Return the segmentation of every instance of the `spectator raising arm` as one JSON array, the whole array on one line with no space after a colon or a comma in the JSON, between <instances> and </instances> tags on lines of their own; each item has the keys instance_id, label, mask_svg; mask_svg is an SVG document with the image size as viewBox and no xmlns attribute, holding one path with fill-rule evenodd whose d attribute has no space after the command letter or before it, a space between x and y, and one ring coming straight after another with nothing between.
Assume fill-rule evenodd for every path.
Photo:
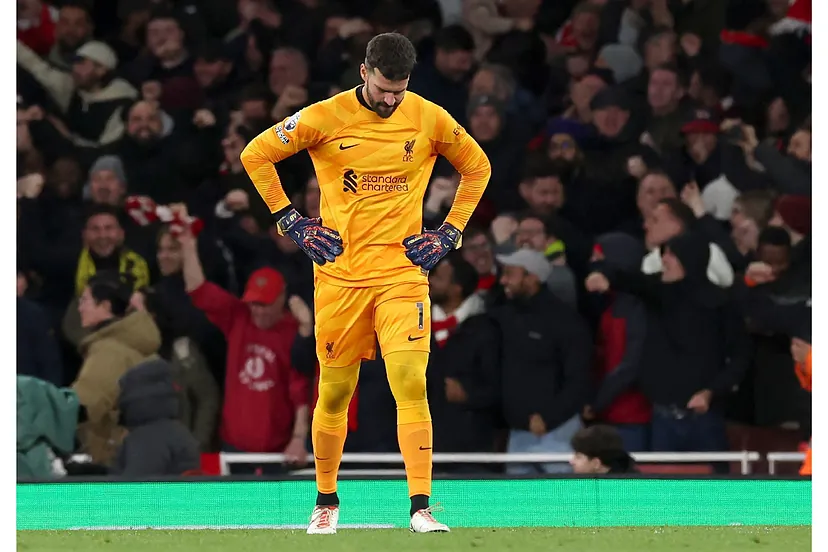
<instances>
[{"instance_id":1,"label":"spectator raising arm","mask_svg":"<svg viewBox=\"0 0 828 552\"><path fill-rule=\"evenodd\" d=\"M205 313L210 321L218 327L226 336L229 332L236 312L246 308L241 301L222 288L206 280L198 252L196 239L189 230L185 230L179 238L182 252L183 276L186 290L190 295L194 305Z\"/></svg>"},{"instance_id":2,"label":"spectator raising arm","mask_svg":"<svg viewBox=\"0 0 828 552\"><path fill-rule=\"evenodd\" d=\"M33 76L37 82L47 91L61 110L65 112L69 107L75 88L71 73L64 72L53 67L23 43L18 40L17 45L17 63Z\"/></svg>"}]
</instances>

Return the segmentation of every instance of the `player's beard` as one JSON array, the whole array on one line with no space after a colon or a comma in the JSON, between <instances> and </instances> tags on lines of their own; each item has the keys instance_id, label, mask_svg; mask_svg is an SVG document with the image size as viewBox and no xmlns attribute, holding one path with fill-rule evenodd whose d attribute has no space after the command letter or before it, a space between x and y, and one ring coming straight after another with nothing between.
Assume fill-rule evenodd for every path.
<instances>
[{"instance_id":1,"label":"player's beard","mask_svg":"<svg viewBox=\"0 0 828 552\"><path fill-rule=\"evenodd\" d=\"M372 110L382 118L389 118L395 111L400 104L400 102L395 103L393 106L389 106L384 102L375 100L370 91L366 85L366 94Z\"/></svg>"}]
</instances>

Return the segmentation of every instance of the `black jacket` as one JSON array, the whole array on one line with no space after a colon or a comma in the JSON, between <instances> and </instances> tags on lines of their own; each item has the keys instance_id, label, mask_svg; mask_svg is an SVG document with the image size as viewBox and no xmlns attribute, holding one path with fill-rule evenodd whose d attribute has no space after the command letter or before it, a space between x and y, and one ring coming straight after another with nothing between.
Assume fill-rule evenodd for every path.
<instances>
[{"instance_id":1,"label":"black jacket","mask_svg":"<svg viewBox=\"0 0 828 552\"><path fill-rule=\"evenodd\" d=\"M458 326L441 347L433 340L427 373L428 395L434 430L434 449L440 452L494 452L494 438L495 414L499 396L498 391L499 375L492 340L493 328L490 320L483 314L471 317ZM445 378L457 379L469 398L465 404L448 402L445 392Z\"/></svg>"},{"instance_id":2,"label":"black jacket","mask_svg":"<svg viewBox=\"0 0 828 552\"><path fill-rule=\"evenodd\" d=\"M704 280L684 280L674 283L662 283L660 274L646 275L636 272L619 272L609 275L613 290L636 295L644 301L647 314L647 332L638 379L639 387L654 404L684 408L694 394L703 389L710 389L716 398L721 398L741 382L749 362L749 344L743 321L727 292Z\"/></svg>"},{"instance_id":3,"label":"black jacket","mask_svg":"<svg viewBox=\"0 0 828 552\"><path fill-rule=\"evenodd\" d=\"M124 476L149 476L180 475L189 470L196 470L200 467L199 445L195 438L179 419L179 401L170 367L166 361L156 358L141 363L123 375L119 381L121 391L119 399L121 422L129 431L118 454L113 472Z\"/></svg>"},{"instance_id":4,"label":"black jacket","mask_svg":"<svg viewBox=\"0 0 828 552\"><path fill-rule=\"evenodd\" d=\"M550 431L559 426L577 414L588 399L590 393L592 344L587 325L576 312L544 288L536 295L528 300L510 301L493 313L499 333L499 359L501 371L502 405L506 421L512 429L528 429L530 415L539 413Z\"/></svg>"}]
</instances>

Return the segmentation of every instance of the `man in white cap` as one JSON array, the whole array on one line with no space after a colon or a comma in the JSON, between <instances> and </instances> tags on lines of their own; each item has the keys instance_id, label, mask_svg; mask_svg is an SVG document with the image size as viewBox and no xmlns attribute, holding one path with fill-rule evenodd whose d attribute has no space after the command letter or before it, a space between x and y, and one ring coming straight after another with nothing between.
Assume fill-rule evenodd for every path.
<instances>
[{"instance_id":1,"label":"man in white cap","mask_svg":"<svg viewBox=\"0 0 828 552\"><path fill-rule=\"evenodd\" d=\"M577 312L552 294L546 285L552 268L543 253L528 249L521 249L510 254L496 257L502 268L501 282L509 302L492 314L500 330L501 393L505 417L510 429L507 452L571 453L571 439L581 427L579 414L590 393L592 350L591 337L586 324ZM506 469L509 474L550 473L572 471L567 463L548 463L541 466L510 464Z\"/></svg>"},{"instance_id":2,"label":"man in white cap","mask_svg":"<svg viewBox=\"0 0 828 552\"><path fill-rule=\"evenodd\" d=\"M112 76L118 62L114 51L103 42L95 41L87 42L77 50L70 74L53 67L18 40L17 61L50 95L61 112L62 118L68 128L69 139L76 145L92 148L103 146L117 140L123 132L122 109L137 99L138 93L126 80Z\"/></svg>"}]
</instances>

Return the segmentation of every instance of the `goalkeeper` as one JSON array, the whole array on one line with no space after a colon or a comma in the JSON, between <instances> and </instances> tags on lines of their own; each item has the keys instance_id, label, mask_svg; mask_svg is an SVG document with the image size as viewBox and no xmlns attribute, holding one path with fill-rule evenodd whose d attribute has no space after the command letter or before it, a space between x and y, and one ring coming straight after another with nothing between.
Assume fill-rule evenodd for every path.
<instances>
[{"instance_id":1,"label":"goalkeeper","mask_svg":"<svg viewBox=\"0 0 828 552\"><path fill-rule=\"evenodd\" d=\"M339 513L337 477L347 430L347 407L357 384L361 359L373 359L378 338L396 404L399 445L405 465L411 505L410 529L414 532L445 532L449 529L432 516L429 506L432 476L432 424L426 396L426 369L430 347L430 306L427 274L448 252L461 246L461 233L485 190L491 171L487 157L472 137L442 108L405 89L417 55L409 39L395 32L375 36L369 43L360 71L364 84L303 109L256 137L243 151L240 160L272 213L279 232L292 238L315 263L315 330L320 372L318 399L312 418L312 436L318 493L308 534L335 534ZM309 150L321 191L320 218L308 219L293 209L282 188L274 164L303 149ZM444 155L462 176L453 206L439 229L422 230L423 199L437 155Z\"/></svg>"}]
</instances>

